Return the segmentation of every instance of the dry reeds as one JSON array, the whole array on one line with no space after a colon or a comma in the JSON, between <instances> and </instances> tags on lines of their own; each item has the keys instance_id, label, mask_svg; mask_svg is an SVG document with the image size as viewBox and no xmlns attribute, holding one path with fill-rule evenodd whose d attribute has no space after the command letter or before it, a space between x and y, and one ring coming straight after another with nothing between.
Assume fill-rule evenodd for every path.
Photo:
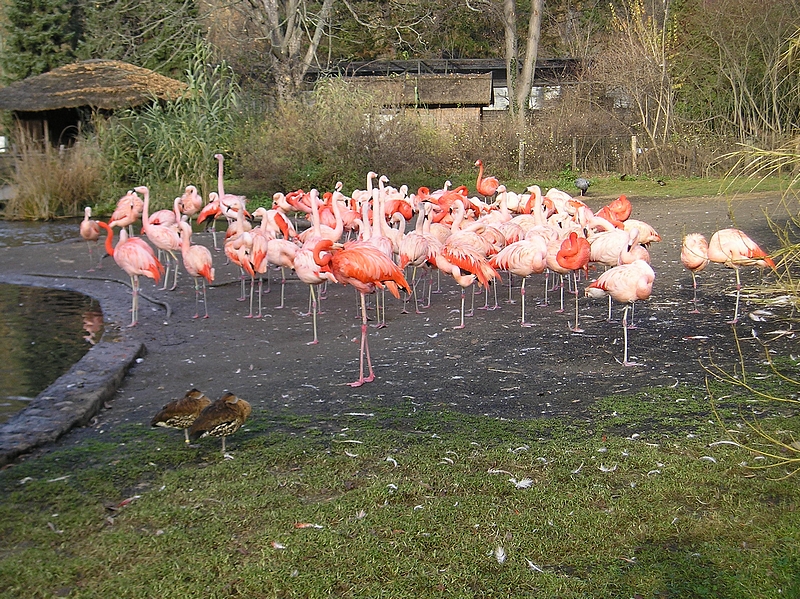
<instances>
[{"instance_id":1,"label":"dry reeds","mask_svg":"<svg viewBox=\"0 0 800 599\"><path fill-rule=\"evenodd\" d=\"M19 128L16 136L14 168L9 181L15 191L5 206L4 217L9 220L48 220L60 217L78 216L86 205L91 205L99 195L102 182L102 160L92 143L80 141L70 148L54 148L47 139L39 142L23 129Z\"/></svg>"}]
</instances>

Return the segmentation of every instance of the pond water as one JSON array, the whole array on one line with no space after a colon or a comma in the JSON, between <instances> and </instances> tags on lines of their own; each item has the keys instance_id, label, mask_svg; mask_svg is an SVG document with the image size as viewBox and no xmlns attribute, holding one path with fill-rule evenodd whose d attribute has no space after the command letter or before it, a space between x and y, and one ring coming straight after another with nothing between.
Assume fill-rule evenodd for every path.
<instances>
[{"instance_id":1,"label":"pond water","mask_svg":"<svg viewBox=\"0 0 800 599\"><path fill-rule=\"evenodd\" d=\"M103 331L103 315L97 302L90 297L74 292L0 283L0 423L6 421L68 370L101 338Z\"/></svg>"},{"instance_id":2,"label":"pond water","mask_svg":"<svg viewBox=\"0 0 800 599\"><path fill-rule=\"evenodd\" d=\"M68 239L75 239L79 237L79 224L81 219L71 218L52 221L10 221L0 220L0 247L13 247L30 244L59 242Z\"/></svg>"}]
</instances>

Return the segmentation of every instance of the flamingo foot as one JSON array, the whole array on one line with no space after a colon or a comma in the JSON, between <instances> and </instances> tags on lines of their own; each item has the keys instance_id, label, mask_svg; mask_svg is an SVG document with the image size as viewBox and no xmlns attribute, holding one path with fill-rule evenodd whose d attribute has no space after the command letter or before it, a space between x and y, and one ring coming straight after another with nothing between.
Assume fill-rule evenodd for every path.
<instances>
[{"instance_id":1,"label":"flamingo foot","mask_svg":"<svg viewBox=\"0 0 800 599\"><path fill-rule=\"evenodd\" d=\"M579 327L570 327L570 330L575 333L580 333L585 332L584 329L583 329Z\"/></svg>"},{"instance_id":2,"label":"flamingo foot","mask_svg":"<svg viewBox=\"0 0 800 599\"><path fill-rule=\"evenodd\" d=\"M312 341L306 343L306 345L315 345L319 343L316 339Z\"/></svg>"},{"instance_id":3,"label":"flamingo foot","mask_svg":"<svg viewBox=\"0 0 800 599\"><path fill-rule=\"evenodd\" d=\"M564 312L564 309L562 308L555 311L555 312L560 314Z\"/></svg>"},{"instance_id":4,"label":"flamingo foot","mask_svg":"<svg viewBox=\"0 0 800 599\"><path fill-rule=\"evenodd\" d=\"M689 311L688 313L691 314L700 314L700 311L696 308L694 309Z\"/></svg>"},{"instance_id":5,"label":"flamingo foot","mask_svg":"<svg viewBox=\"0 0 800 599\"><path fill-rule=\"evenodd\" d=\"M530 327L534 326L534 323L526 321L525 322L521 322L521 326L524 327Z\"/></svg>"}]
</instances>

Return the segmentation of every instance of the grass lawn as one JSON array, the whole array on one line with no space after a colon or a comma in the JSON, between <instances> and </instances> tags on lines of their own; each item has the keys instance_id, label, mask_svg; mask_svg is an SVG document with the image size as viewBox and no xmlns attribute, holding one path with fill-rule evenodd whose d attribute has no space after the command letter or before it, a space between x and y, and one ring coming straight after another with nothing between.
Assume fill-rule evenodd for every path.
<instances>
[{"instance_id":1,"label":"grass lawn","mask_svg":"<svg viewBox=\"0 0 800 599\"><path fill-rule=\"evenodd\" d=\"M679 387L596 401L591 419L503 420L446 412L425 412L409 401L389 411L365 405L352 412L318 420L287 414L257 414L227 442L234 459L223 459L218 438L202 439L196 447L185 447L182 432L131 425L72 447L67 445L0 471L0 597L420 597L764 597L800 597L800 518L796 478L783 478L783 468L752 469L769 463L728 440L763 442L744 425L737 410L758 405L766 430L798 430L798 416L777 416L771 404L718 391L724 425L716 420L706 390Z\"/></svg>"}]
</instances>

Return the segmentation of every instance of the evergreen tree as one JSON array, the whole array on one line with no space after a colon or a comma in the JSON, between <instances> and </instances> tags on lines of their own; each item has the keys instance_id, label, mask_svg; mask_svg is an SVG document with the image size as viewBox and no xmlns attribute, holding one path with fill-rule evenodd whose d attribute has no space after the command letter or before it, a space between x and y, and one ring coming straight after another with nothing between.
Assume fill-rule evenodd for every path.
<instances>
[{"instance_id":1,"label":"evergreen tree","mask_svg":"<svg viewBox=\"0 0 800 599\"><path fill-rule=\"evenodd\" d=\"M73 61L75 57L75 49L81 35L81 21L79 2L75 0L7 0L4 12L4 45L0 60L3 71L3 78L7 81L21 80L29 76L43 73Z\"/></svg>"}]
</instances>

